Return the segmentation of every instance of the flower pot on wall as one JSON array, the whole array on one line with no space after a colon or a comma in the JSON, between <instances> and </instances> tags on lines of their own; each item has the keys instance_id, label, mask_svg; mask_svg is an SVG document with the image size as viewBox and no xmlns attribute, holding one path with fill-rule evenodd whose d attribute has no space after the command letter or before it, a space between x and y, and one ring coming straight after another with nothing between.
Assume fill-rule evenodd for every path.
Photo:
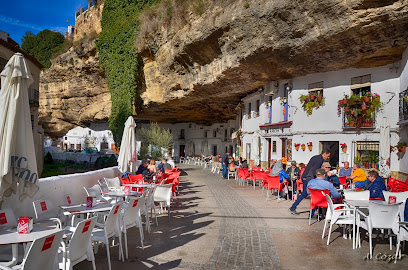
<instances>
[{"instance_id":1,"label":"flower pot on wall","mask_svg":"<svg viewBox=\"0 0 408 270\"><path fill-rule=\"evenodd\" d=\"M347 100L345 97L343 100L342 100L344 105L346 105L348 101Z\"/></svg>"},{"instance_id":2,"label":"flower pot on wall","mask_svg":"<svg viewBox=\"0 0 408 270\"><path fill-rule=\"evenodd\" d=\"M369 102L369 97L368 96L364 96L364 102L367 102L365 103Z\"/></svg>"},{"instance_id":3,"label":"flower pot on wall","mask_svg":"<svg viewBox=\"0 0 408 270\"><path fill-rule=\"evenodd\" d=\"M404 147L398 147L398 152L406 152L406 146L402 146Z\"/></svg>"},{"instance_id":4,"label":"flower pot on wall","mask_svg":"<svg viewBox=\"0 0 408 270\"><path fill-rule=\"evenodd\" d=\"M309 152L310 151L312 151L313 146L312 145L308 145Z\"/></svg>"},{"instance_id":5,"label":"flower pot on wall","mask_svg":"<svg viewBox=\"0 0 408 270\"><path fill-rule=\"evenodd\" d=\"M342 147L342 150L345 154L347 151L347 147Z\"/></svg>"},{"instance_id":6,"label":"flower pot on wall","mask_svg":"<svg viewBox=\"0 0 408 270\"><path fill-rule=\"evenodd\" d=\"M366 105L364 103L361 108L363 109L361 110L366 110Z\"/></svg>"},{"instance_id":7,"label":"flower pot on wall","mask_svg":"<svg viewBox=\"0 0 408 270\"><path fill-rule=\"evenodd\" d=\"M312 101L315 99L315 95L311 95L310 98L311 102Z\"/></svg>"},{"instance_id":8,"label":"flower pot on wall","mask_svg":"<svg viewBox=\"0 0 408 270\"><path fill-rule=\"evenodd\" d=\"M321 102L321 98L323 97L320 96L318 96L316 97L318 102Z\"/></svg>"},{"instance_id":9,"label":"flower pot on wall","mask_svg":"<svg viewBox=\"0 0 408 270\"><path fill-rule=\"evenodd\" d=\"M304 145L302 145L301 148L304 152L306 148L306 146Z\"/></svg>"},{"instance_id":10,"label":"flower pot on wall","mask_svg":"<svg viewBox=\"0 0 408 270\"><path fill-rule=\"evenodd\" d=\"M349 112L349 107L345 107L344 110L345 108L345 112Z\"/></svg>"},{"instance_id":11,"label":"flower pot on wall","mask_svg":"<svg viewBox=\"0 0 408 270\"><path fill-rule=\"evenodd\" d=\"M297 152L299 149L299 145L296 145L295 148Z\"/></svg>"}]
</instances>

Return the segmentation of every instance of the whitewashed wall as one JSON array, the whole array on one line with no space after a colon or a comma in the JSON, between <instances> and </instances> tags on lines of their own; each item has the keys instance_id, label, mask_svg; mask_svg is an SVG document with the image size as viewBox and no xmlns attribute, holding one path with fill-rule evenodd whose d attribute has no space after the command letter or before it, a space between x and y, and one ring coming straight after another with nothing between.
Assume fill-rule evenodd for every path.
<instances>
[{"instance_id":1,"label":"whitewashed wall","mask_svg":"<svg viewBox=\"0 0 408 270\"><path fill-rule=\"evenodd\" d=\"M408 49L406 49L404 53L400 64L399 67L401 73L400 76L400 92L405 91L408 87L408 63L407 65L408 59ZM404 155L400 154L402 157L399 162L400 170L401 171L405 173L408 173L408 155L406 154ZM401 138L400 140L405 142L408 143L408 125L401 125L400 128L400 134ZM393 154L396 155L396 153Z\"/></svg>"},{"instance_id":2,"label":"whitewashed wall","mask_svg":"<svg viewBox=\"0 0 408 270\"><path fill-rule=\"evenodd\" d=\"M35 194L33 198L25 198L21 203L18 198L18 197L14 195L5 198L1 209L11 208L14 212L17 218L21 216L30 216L35 217L34 210L32 204L33 201L43 199L47 199L51 201L55 207L65 204L63 195L67 194L71 194L72 204L86 203L86 193L83 187L90 187L97 184L98 179L101 179L105 177L110 178L120 175L120 173L116 166L95 171L68 175L64 175L45 178L40 178L39 181L40 186L39 191Z\"/></svg>"}]
</instances>

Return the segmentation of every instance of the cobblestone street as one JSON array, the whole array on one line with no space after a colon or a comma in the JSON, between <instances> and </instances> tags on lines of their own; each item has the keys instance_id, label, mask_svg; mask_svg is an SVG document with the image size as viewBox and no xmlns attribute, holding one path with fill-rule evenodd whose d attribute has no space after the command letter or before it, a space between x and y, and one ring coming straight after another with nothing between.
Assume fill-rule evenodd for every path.
<instances>
[{"instance_id":1,"label":"cobblestone street","mask_svg":"<svg viewBox=\"0 0 408 270\"><path fill-rule=\"evenodd\" d=\"M332 233L330 246L326 245L327 235L323 241L321 237L323 222L319 223L315 220L312 226L308 227L308 212L309 200L303 201L298 209L302 214L294 216L287 211L292 201L277 202L276 200L266 201L264 193L257 186L255 191L252 186L240 186L232 179L228 181L200 166L179 164L182 173L180 179L180 192L172 205L170 223L167 219L167 211L159 216L159 226L153 225L151 233L145 232L145 250L141 248L138 230L132 229L128 232L129 250L129 258L124 263L118 260L118 246L111 248L112 269L280 269L402 269L408 267L408 259L404 257L396 264L377 260L365 261L364 257L368 251L368 243L367 238L363 241L361 249L353 250L351 239L342 239L339 229ZM391 252L388 246L388 239L374 241L374 255L381 253L395 254L395 246ZM97 269L107 269L106 249L100 248L96 257ZM74 269L91 269L90 262L83 262Z\"/></svg>"}]
</instances>

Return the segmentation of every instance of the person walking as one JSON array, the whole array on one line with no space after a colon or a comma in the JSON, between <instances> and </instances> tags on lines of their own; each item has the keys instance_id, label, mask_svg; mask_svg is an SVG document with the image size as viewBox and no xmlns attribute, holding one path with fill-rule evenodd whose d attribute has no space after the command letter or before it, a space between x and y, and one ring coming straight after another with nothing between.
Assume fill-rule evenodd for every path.
<instances>
[{"instance_id":1,"label":"person walking","mask_svg":"<svg viewBox=\"0 0 408 270\"><path fill-rule=\"evenodd\" d=\"M319 155L313 156L308 163L303 173L301 178L303 183L303 190L301 194L289 209L289 210L292 214L297 215L299 214L296 210L297 207L302 200L308 195L307 190L307 186L309 181L316 178L316 170L321 168L324 161L329 159L330 157L330 150L326 149Z\"/></svg>"},{"instance_id":2,"label":"person walking","mask_svg":"<svg viewBox=\"0 0 408 270\"><path fill-rule=\"evenodd\" d=\"M221 159L222 165L222 169L223 169L222 173L222 177L225 179L227 179L228 167L229 156L229 152L226 152L222 157L222 161Z\"/></svg>"}]
</instances>

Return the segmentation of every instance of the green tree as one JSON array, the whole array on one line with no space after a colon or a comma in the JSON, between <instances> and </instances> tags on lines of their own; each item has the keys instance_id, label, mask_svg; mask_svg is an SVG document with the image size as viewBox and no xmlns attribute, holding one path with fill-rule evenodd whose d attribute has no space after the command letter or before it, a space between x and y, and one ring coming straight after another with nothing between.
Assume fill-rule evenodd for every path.
<instances>
[{"instance_id":1,"label":"green tree","mask_svg":"<svg viewBox=\"0 0 408 270\"><path fill-rule=\"evenodd\" d=\"M148 156L150 156L154 159L157 160L161 158L163 154L162 150L171 148L173 145L173 137L169 130L160 128L157 123L152 123L149 128L141 128L138 134L142 141L142 147L139 154L140 158L144 159ZM148 150L150 145L150 151Z\"/></svg>"},{"instance_id":2,"label":"green tree","mask_svg":"<svg viewBox=\"0 0 408 270\"><path fill-rule=\"evenodd\" d=\"M51 65L51 60L54 55L60 50L65 40L64 36L57 32L54 32L46 29L40 32L35 36L31 31L27 31L21 40L22 42L21 48L29 54L35 57L45 68L49 68Z\"/></svg>"},{"instance_id":3,"label":"green tree","mask_svg":"<svg viewBox=\"0 0 408 270\"><path fill-rule=\"evenodd\" d=\"M134 107L135 104L141 104L139 90L141 87L141 77L142 62L135 49L134 45L139 27L138 17L142 9L146 4L153 3L155 0L105 0L101 23L102 31L97 42L97 49L99 53L101 68L105 71L108 87L111 93L112 106L111 113L109 120L109 127L114 135L115 141L119 141L122 137L125 122L129 116L133 115Z\"/></svg>"}]
</instances>

